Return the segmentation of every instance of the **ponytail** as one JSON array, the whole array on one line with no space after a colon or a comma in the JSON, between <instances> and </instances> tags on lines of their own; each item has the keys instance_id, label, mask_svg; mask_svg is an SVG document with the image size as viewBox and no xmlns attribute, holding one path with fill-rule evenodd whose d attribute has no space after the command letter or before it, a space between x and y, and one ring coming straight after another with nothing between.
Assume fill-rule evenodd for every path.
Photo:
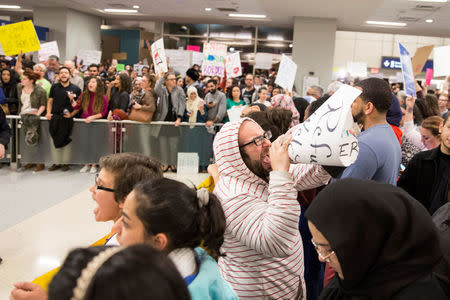
<instances>
[{"instance_id":1,"label":"ponytail","mask_svg":"<svg viewBox=\"0 0 450 300\"><path fill-rule=\"evenodd\" d=\"M203 189L195 190L178 181L173 180L166 178L161 178L142 182L136 185L134 189L135 197L137 203L136 214L139 219L143 223L146 235L155 235L159 233L163 233L167 235L169 240L168 251L170 251L181 248L194 248L200 246L202 242L213 257L217 258L220 254L219 250L224 241L225 223L225 216L219 200L212 194Z\"/></svg>"}]
</instances>

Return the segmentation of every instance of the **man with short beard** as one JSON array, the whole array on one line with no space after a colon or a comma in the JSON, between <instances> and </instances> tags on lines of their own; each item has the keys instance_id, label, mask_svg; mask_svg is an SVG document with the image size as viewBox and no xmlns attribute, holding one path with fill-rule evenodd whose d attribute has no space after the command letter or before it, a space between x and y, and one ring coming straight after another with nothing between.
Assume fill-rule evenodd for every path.
<instances>
[{"instance_id":1,"label":"man with short beard","mask_svg":"<svg viewBox=\"0 0 450 300\"><path fill-rule=\"evenodd\" d=\"M244 118L238 121L225 124L214 139L214 152L220 176L214 190L222 205L226 216L226 229L222 249L224 256L219 257L219 268L223 277L232 287L239 298L251 297L255 299L306 299L305 282L304 284L303 246L298 227L300 208L297 198L297 191L314 188L326 184L331 177L319 165L299 164L291 166L287 150L291 137L282 136L270 143L271 132L266 132L254 121L248 118Z\"/></svg>"},{"instance_id":2,"label":"man with short beard","mask_svg":"<svg viewBox=\"0 0 450 300\"><path fill-rule=\"evenodd\" d=\"M386 121L386 114L393 101L392 94L389 86L384 80L376 78L368 78L358 83L355 87L363 91L354 101L351 108L353 117L355 122L362 126L364 131L358 135L358 141L359 151L357 159L353 164L346 168L340 178L356 178L381 182L396 185L402 156L400 146L397 138L392 128Z\"/></svg>"},{"instance_id":3,"label":"man with short beard","mask_svg":"<svg viewBox=\"0 0 450 300\"><path fill-rule=\"evenodd\" d=\"M204 100L206 101L208 111L207 112L207 117L208 121L206 122L206 126L210 126L214 123L220 122L224 119L226 112L226 97L224 93L217 90L216 86L217 82L211 78L207 83L207 87L209 91Z\"/></svg>"}]
</instances>

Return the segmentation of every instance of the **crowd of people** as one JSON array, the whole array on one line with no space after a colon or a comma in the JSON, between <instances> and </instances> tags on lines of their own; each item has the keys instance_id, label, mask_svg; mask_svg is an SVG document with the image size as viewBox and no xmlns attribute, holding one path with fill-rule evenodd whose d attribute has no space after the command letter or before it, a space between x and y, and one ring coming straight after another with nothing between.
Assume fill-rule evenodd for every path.
<instances>
[{"instance_id":1,"label":"crowd of people","mask_svg":"<svg viewBox=\"0 0 450 300\"><path fill-rule=\"evenodd\" d=\"M447 299L449 294L450 262L450 123L448 94L450 75L441 90L433 91L417 84L417 99L382 79L372 78L355 81L351 84L362 92L351 105L359 151L356 161L344 169L316 164L291 164L287 148L291 141L290 129L305 121L344 84L336 80L325 88L310 86L304 96L275 85L276 71L257 75L248 74L238 79L203 76L196 64L182 76L171 70L167 73L155 74L152 68L144 68L141 76L129 65L120 73L112 66L89 65L86 75L78 71L76 62L69 61L60 66L57 58L51 56L46 66L39 64L30 68L29 62L18 59L15 66L2 64L2 88L6 97L3 108L12 114L44 116L49 120L55 145L65 146L71 136L59 133L79 116L88 123L96 119L172 122L175 127L183 122L202 123L209 128L217 123L225 123L215 137L213 147L215 163L207 168L213 180L210 184L197 189L163 177L163 171L176 168L140 154L124 153L103 157L98 165L85 165L81 171L99 172L90 191L98 206L94 211L96 222L115 221L112 230L101 247L72 250L50 283L17 282L10 299L190 299ZM238 105L243 108L240 120L231 120L227 112ZM34 170L44 169L39 163Z\"/></svg>"}]
</instances>

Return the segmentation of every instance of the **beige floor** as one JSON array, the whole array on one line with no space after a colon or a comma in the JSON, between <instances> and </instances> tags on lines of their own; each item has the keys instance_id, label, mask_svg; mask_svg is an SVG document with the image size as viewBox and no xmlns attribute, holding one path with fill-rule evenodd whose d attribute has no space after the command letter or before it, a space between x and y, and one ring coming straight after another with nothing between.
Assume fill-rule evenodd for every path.
<instances>
[{"instance_id":1,"label":"beige floor","mask_svg":"<svg viewBox=\"0 0 450 300\"><path fill-rule=\"evenodd\" d=\"M71 248L88 246L109 232L112 223L96 223L93 217L93 210L95 205L88 190L84 190L8 228L0 233L0 255L4 261L0 266L0 299L9 299L9 294L15 281L29 281L42 274L60 265ZM181 176L171 173L166 173L168 177L177 179L189 185L197 185L208 176L204 174ZM85 186L89 185L91 178L87 175ZM64 183L59 183L58 189L64 189ZM44 176L34 180L50 180ZM65 180L65 184L70 185L70 180ZM9 214L4 209L1 214ZM12 210L16 215L18 210ZM27 189L23 185L20 187Z\"/></svg>"}]
</instances>

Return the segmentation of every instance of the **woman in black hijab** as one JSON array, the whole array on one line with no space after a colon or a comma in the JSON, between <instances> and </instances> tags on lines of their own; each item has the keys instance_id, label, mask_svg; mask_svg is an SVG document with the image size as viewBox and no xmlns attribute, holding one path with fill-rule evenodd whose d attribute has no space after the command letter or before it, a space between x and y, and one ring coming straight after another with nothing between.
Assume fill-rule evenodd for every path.
<instances>
[{"instance_id":1,"label":"woman in black hijab","mask_svg":"<svg viewBox=\"0 0 450 300\"><path fill-rule=\"evenodd\" d=\"M433 300L447 299L432 271L433 267L442 259L437 232L430 216L423 206L401 189L390 185L354 179L343 179L329 186L319 193L306 212L306 216L320 260L327 261L337 274L323 291L319 299L406 299Z\"/></svg>"},{"instance_id":2,"label":"woman in black hijab","mask_svg":"<svg viewBox=\"0 0 450 300\"><path fill-rule=\"evenodd\" d=\"M10 114L18 114L18 102L17 85L19 82L18 76L16 72L10 69L1 69L0 84L0 88L2 88L6 98L6 100Z\"/></svg>"}]
</instances>

